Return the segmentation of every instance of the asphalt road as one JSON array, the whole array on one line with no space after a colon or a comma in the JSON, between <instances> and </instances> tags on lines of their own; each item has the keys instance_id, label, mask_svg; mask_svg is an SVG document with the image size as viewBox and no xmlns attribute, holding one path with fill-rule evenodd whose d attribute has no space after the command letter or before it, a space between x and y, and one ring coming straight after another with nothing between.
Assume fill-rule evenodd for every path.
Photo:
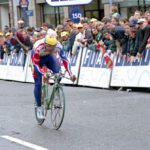
<instances>
[{"instance_id":1,"label":"asphalt road","mask_svg":"<svg viewBox=\"0 0 150 150\"><path fill-rule=\"evenodd\" d=\"M34 109L33 104L34 99L32 94L33 88L33 84L4 81L0 81L0 150L28 150L32 149L39 150L150 150L150 97L149 93L141 92L129 92L123 91L119 92L115 90L109 90L89 88L79 87L73 87L65 86L64 90L66 94L66 112L63 124L59 131L54 130L51 123L50 116L46 116L48 117L42 126L37 125L34 114Z\"/></svg>"}]
</instances>

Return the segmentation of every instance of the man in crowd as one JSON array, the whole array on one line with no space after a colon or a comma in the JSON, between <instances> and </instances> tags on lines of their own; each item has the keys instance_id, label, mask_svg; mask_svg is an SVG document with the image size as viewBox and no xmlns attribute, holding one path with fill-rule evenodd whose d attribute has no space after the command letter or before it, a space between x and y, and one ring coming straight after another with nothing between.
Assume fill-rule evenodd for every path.
<instances>
[{"instance_id":1,"label":"man in crowd","mask_svg":"<svg viewBox=\"0 0 150 150\"><path fill-rule=\"evenodd\" d=\"M148 39L150 36L150 24L149 26L148 21L146 18L143 18L139 19L137 23L139 24L140 29L142 29L141 37L143 38L141 38L142 40L139 47L137 55L138 57L142 57L143 52L146 47Z\"/></svg>"}]
</instances>

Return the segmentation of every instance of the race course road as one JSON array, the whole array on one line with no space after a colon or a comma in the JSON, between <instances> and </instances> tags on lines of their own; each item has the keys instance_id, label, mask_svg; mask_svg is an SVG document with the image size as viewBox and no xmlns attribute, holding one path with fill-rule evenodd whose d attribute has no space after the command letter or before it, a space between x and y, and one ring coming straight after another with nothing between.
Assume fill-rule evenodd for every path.
<instances>
[{"instance_id":1,"label":"race course road","mask_svg":"<svg viewBox=\"0 0 150 150\"><path fill-rule=\"evenodd\" d=\"M61 128L57 131L53 129L50 118L50 115L47 116L46 120L42 126L37 125L34 114L33 84L6 81L0 80L0 150L150 150L150 97L149 93L143 92L131 92L99 89L80 87L63 86L66 97L66 111L64 121Z\"/></svg>"}]
</instances>

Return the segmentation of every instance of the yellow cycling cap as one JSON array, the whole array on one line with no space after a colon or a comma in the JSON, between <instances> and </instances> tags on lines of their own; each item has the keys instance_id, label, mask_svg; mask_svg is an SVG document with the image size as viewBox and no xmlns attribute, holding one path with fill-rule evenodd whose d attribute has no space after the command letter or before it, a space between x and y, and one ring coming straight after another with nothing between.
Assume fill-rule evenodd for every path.
<instances>
[{"instance_id":1,"label":"yellow cycling cap","mask_svg":"<svg viewBox=\"0 0 150 150\"><path fill-rule=\"evenodd\" d=\"M58 41L57 41L56 37L51 37L48 35L46 35L45 39L45 43L49 45L56 45Z\"/></svg>"}]
</instances>

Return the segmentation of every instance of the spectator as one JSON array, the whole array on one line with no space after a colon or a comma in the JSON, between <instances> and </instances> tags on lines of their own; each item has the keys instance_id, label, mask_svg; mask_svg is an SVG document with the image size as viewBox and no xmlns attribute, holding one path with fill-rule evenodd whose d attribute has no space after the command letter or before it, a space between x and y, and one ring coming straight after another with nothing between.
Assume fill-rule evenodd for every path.
<instances>
[{"instance_id":1,"label":"spectator","mask_svg":"<svg viewBox=\"0 0 150 150\"><path fill-rule=\"evenodd\" d=\"M150 38L149 36L148 42L146 48L149 49L150 49Z\"/></svg>"},{"instance_id":2,"label":"spectator","mask_svg":"<svg viewBox=\"0 0 150 150\"><path fill-rule=\"evenodd\" d=\"M63 46L64 50L64 51L69 52L71 51L70 47L69 43L70 45L69 40L69 33L65 31L61 32L61 42Z\"/></svg>"},{"instance_id":3,"label":"spectator","mask_svg":"<svg viewBox=\"0 0 150 150\"><path fill-rule=\"evenodd\" d=\"M140 18L142 19L139 19L137 23L139 24L140 28L141 29L142 29L141 39L142 39L141 43L139 47L137 56L140 57L142 56L143 51L146 47L147 42L149 37L150 37L150 25L148 25L148 21L144 18Z\"/></svg>"},{"instance_id":4,"label":"spectator","mask_svg":"<svg viewBox=\"0 0 150 150\"><path fill-rule=\"evenodd\" d=\"M67 19L66 21L68 25L72 28L73 28L73 24L74 24L72 20L71 19Z\"/></svg>"},{"instance_id":5,"label":"spectator","mask_svg":"<svg viewBox=\"0 0 150 150\"><path fill-rule=\"evenodd\" d=\"M102 22L97 22L96 27L97 30L99 35L99 41L103 39L103 35L104 27L104 23Z\"/></svg>"},{"instance_id":6,"label":"spectator","mask_svg":"<svg viewBox=\"0 0 150 150\"><path fill-rule=\"evenodd\" d=\"M9 32L10 29L7 24L6 26L5 24L4 29L4 33L5 35L8 31Z\"/></svg>"},{"instance_id":7,"label":"spectator","mask_svg":"<svg viewBox=\"0 0 150 150\"><path fill-rule=\"evenodd\" d=\"M134 51L136 36L136 28L135 28L131 26L130 29L130 31L128 43L128 50L127 55L135 57L133 56L136 56L136 52ZM132 61L133 61L133 60L132 59Z\"/></svg>"},{"instance_id":8,"label":"spectator","mask_svg":"<svg viewBox=\"0 0 150 150\"><path fill-rule=\"evenodd\" d=\"M119 52L121 52L122 48L121 47L122 43L121 42L123 39L125 35L125 30L123 26L119 25L115 26L114 23L113 25L111 21L108 21L106 24L106 28L110 31L112 35L114 40L115 40L117 48L118 48Z\"/></svg>"},{"instance_id":9,"label":"spectator","mask_svg":"<svg viewBox=\"0 0 150 150\"><path fill-rule=\"evenodd\" d=\"M118 26L120 25L119 19L117 17L113 17L111 21L113 25Z\"/></svg>"},{"instance_id":10,"label":"spectator","mask_svg":"<svg viewBox=\"0 0 150 150\"><path fill-rule=\"evenodd\" d=\"M67 24L64 28L64 30L68 32L69 34L69 43L71 51L70 52L71 54L69 55L72 55L72 50L75 39L77 34L78 34L78 30L75 29L70 27L71 26Z\"/></svg>"},{"instance_id":11,"label":"spectator","mask_svg":"<svg viewBox=\"0 0 150 150\"><path fill-rule=\"evenodd\" d=\"M18 23L18 29L23 29L25 27L25 23L23 19L19 19L17 23Z\"/></svg>"},{"instance_id":12,"label":"spectator","mask_svg":"<svg viewBox=\"0 0 150 150\"><path fill-rule=\"evenodd\" d=\"M115 18L121 19L121 16L118 11L118 7L116 6L112 6L111 10L112 12L111 18L112 16L112 18L117 17Z\"/></svg>"},{"instance_id":13,"label":"spectator","mask_svg":"<svg viewBox=\"0 0 150 150\"><path fill-rule=\"evenodd\" d=\"M80 23L79 22L78 27L79 33L77 34L72 48L72 55L75 56L79 48L84 46L86 42L85 37L83 25Z\"/></svg>"},{"instance_id":14,"label":"spectator","mask_svg":"<svg viewBox=\"0 0 150 150\"><path fill-rule=\"evenodd\" d=\"M5 54L4 50L4 47L3 47L5 40L3 32L0 32L0 62L2 62L4 57L4 52Z\"/></svg>"},{"instance_id":15,"label":"spectator","mask_svg":"<svg viewBox=\"0 0 150 150\"><path fill-rule=\"evenodd\" d=\"M130 32L130 25L131 24L127 23L124 25L125 29L125 35L121 42L122 42L122 54L124 57L125 58L126 58L128 50L128 43Z\"/></svg>"},{"instance_id":16,"label":"spectator","mask_svg":"<svg viewBox=\"0 0 150 150\"><path fill-rule=\"evenodd\" d=\"M59 25L56 27L57 37L58 41L62 40L61 39L61 32L65 31L64 30L64 26L63 25Z\"/></svg>"},{"instance_id":17,"label":"spectator","mask_svg":"<svg viewBox=\"0 0 150 150\"><path fill-rule=\"evenodd\" d=\"M12 54L11 53L12 50L13 52L13 48L14 48L11 42L12 34L13 33L7 32L5 35L5 47L4 51L7 52L8 55Z\"/></svg>"},{"instance_id":18,"label":"spectator","mask_svg":"<svg viewBox=\"0 0 150 150\"><path fill-rule=\"evenodd\" d=\"M122 17L119 21L119 24L122 26L126 25L125 24L129 22L127 18Z\"/></svg>"},{"instance_id":19,"label":"spectator","mask_svg":"<svg viewBox=\"0 0 150 150\"><path fill-rule=\"evenodd\" d=\"M22 33L23 39L24 37L24 42L23 43L26 47L25 51L26 50L27 51L32 50L33 44L30 39L30 37L27 33L26 30L23 30Z\"/></svg>"},{"instance_id":20,"label":"spectator","mask_svg":"<svg viewBox=\"0 0 150 150\"><path fill-rule=\"evenodd\" d=\"M137 20L141 18L141 11L137 10L134 12L133 18L134 16L134 19L138 19Z\"/></svg>"},{"instance_id":21,"label":"spectator","mask_svg":"<svg viewBox=\"0 0 150 150\"><path fill-rule=\"evenodd\" d=\"M48 31L49 27L49 24L45 22L42 24L42 29L46 31Z\"/></svg>"},{"instance_id":22,"label":"spectator","mask_svg":"<svg viewBox=\"0 0 150 150\"><path fill-rule=\"evenodd\" d=\"M93 39L97 44L99 42L101 37L101 33L99 32L98 31L96 27L92 28Z\"/></svg>"},{"instance_id":23,"label":"spectator","mask_svg":"<svg viewBox=\"0 0 150 150\"><path fill-rule=\"evenodd\" d=\"M146 11L144 15L145 18L147 18L149 26L150 24L150 11Z\"/></svg>"},{"instance_id":24,"label":"spectator","mask_svg":"<svg viewBox=\"0 0 150 150\"><path fill-rule=\"evenodd\" d=\"M83 25L84 31L86 42L87 46L88 45L92 44L93 40L92 30L90 29L92 29L88 23L86 22L84 22ZM94 29L94 26L93 27Z\"/></svg>"},{"instance_id":25,"label":"spectator","mask_svg":"<svg viewBox=\"0 0 150 150\"><path fill-rule=\"evenodd\" d=\"M92 18L91 20L90 18L89 24L90 28L93 28L96 24L98 20L96 18Z\"/></svg>"},{"instance_id":26,"label":"spectator","mask_svg":"<svg viewBox=\"0 0 150 150\"><path fill-rule=\"evenodd\" d=\"M105 40L103 41L106 48L108 54L113 53L117 52L116 51L116 46L115 41L112 36L110 32L111 31L106 30L103 32Z\"/></svg>"}]
</instances>

